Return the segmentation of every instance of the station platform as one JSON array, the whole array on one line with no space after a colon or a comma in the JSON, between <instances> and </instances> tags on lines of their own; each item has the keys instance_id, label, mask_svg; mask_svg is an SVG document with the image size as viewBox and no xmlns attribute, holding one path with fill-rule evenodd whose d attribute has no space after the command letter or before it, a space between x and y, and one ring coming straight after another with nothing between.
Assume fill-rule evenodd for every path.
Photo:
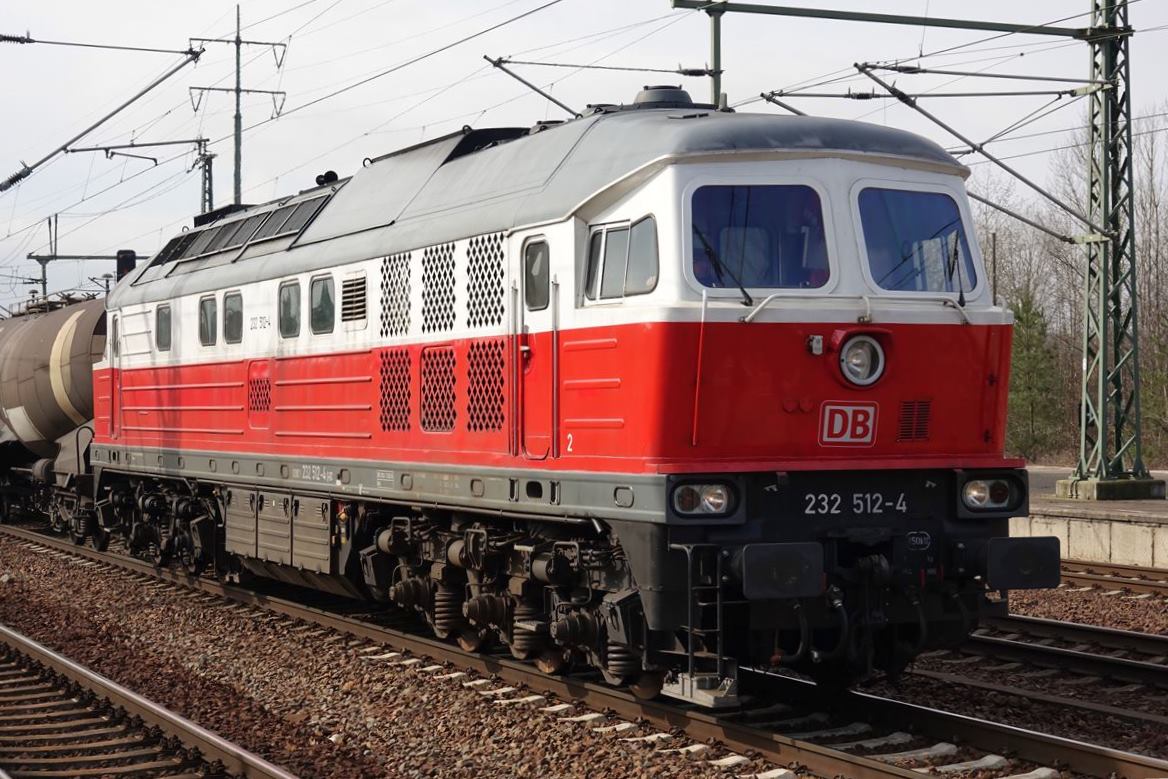
<instances>
[{"instance_id":1,"label":"station platform","mask_svg":"<svg viewBox=\"0 0 1168 779\"><path fill-rule=\"evenodd\" d=\"M1071 469L1033 465L1029 469L1031 484L1030 516L1011 519L1011 536L1057 536L1060 540L1064 559L1168 569L1168 500L1115 501L1085 501L1054 498L1054 481L1068 477ZM1153 476L1164 479L1168 474L1154 471Z\"/></svg>"}]
</instances>

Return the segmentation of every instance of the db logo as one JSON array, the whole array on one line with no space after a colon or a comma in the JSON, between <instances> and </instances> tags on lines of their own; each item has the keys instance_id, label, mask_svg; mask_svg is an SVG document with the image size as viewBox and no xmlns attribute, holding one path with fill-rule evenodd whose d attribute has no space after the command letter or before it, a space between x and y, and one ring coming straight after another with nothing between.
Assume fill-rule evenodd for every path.
<instances>
[{"instance_id":1,"label":"db logo","mask_svg":"<svg viewBox=\"0 0 1168 779\"><path fill-rule=\"evenodd\" d=\"M820 444L826 446L870 446L874 443L878 406L874 403L824 403L821 408L820 433Z\"/></svg>"}]
</instances>

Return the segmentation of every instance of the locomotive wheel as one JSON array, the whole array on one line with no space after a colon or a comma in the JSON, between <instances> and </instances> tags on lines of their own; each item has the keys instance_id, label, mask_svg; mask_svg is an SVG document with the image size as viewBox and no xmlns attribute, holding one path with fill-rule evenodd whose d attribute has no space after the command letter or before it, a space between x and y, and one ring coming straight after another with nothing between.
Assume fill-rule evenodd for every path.
<instances>
[{"instance_id":1,"label":"locomotive wheel","mask_svg":"<svg viewBox=\"0 0 1168 779\"><path fill-rule=\"evenodd\" d=\"M100 552L104 552L108 549L110 538L110 533L103 528L95 527L92 532L90 538L91 547Z\"/></svg>"},{"instance_id":2,"label":"locomotive wheel","mask_svg":"<svg viewBox=\"0 0 1168 779\"><path fill-rule=\"evenodd\" d=\"M659 695L663 686L665 675L664 671L643 671L628 687L636 698L643 700L651 700Z\"/></svg>"},{"instance_id":3,"label":"locomotive wheel","mask_svg":"<svg viewBox=\"0 0 1168 779\"><path fill-rule=\"evenodd\" d=\"M562 673L566 668L568 664L568 659L565 651L563 650L549 648L542 651L536 659L536 666L543 673L551 675L556 675Z\"/></svg>"},{"instance_id":4,"label":"locomotive wheel","mask_svg":"<svg viewBox=\"0 0 1168 779\"><path fill-rule=\"evenodd\" d=\"M487 630L478 630L468 627L463 627L456 632L456 640L459 646L463 651L470 652L478 651L486 642L488 635Z\"/></svg>"}]
</instances>

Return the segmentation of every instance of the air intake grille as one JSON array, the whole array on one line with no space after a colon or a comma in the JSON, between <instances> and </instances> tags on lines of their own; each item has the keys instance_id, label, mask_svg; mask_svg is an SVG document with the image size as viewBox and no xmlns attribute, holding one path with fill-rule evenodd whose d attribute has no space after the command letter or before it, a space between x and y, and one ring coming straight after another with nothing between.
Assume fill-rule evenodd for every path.
<instances>
[{"instance_id":1,"label":"air intake grille","mask_svg":"<svg viewBox=\"0 0 1168 779\"><path fill-rule=\"evenodd\" d=\"M357 278L345 279L342 283L341 306L341 322L365 320L367 313L366 279L363 275Z\"/></svg>"},{"instance_id":2,"label":"air intake grille","mask_svg":"<svg viewBox=\"0 0 1168 779\"><path fill-rule=\"evenodd\" d=\"M395 431L408 431L410 427L410 413L411 391L410 383L411 357L408 349L401 348L382 352L380 356L380 418L381 428L384 432Z\"/></svg>"},{"instance_id":3,"label":"air intake grille","mask_svg":"<svg viewBox=\"0 0 1168 779\"><path fill-rule=\"evenodd\" d=\"M411 254L407 252L386 257L382 262L381 281L381 337L386 337L407 335L410 327L410 294Z\"/></svg>"},{"instance_id":4,"label":"air intake grille","mask_svg":"<svg viewBox=\"0 0 1168 779\"><path fill-rule=\"evenodd\" d=\"M270 410L271 402L271 383L269 379L264 378L262 379L250 379L248 390L248 407L250 412L266 412Z\"/></svg>"},{"instance_id":5,"label":"air intake grille","mask_svg":"<svg viewBox=\"0 0 1168 779\"><path fill-rule=\"evenodd\" d=\"M472 343L469 349L467 378L468 384L467 413L467 429L474 432L503 430L504 422L504 354L505 344L502 339Z\"/></svg>"},{"instance_id":6,"label":"air intake grille","mask_svg":"<svg viewBox=\"0 0 1168 779\"><path fill-rule=\"evenodd\" d=\"M456 416L455 401L455 353L452 347L437 347L423 350L421 354L421 405L420 413L422 429L429 432L448 432L454 429Z\"/></svg>"},{"instance_id":7,"label":"air intake grille","mask_svg":"<svg viewBox=\"0 0 1168 779\"><path fill-rule=\"evenodd\" d=\"M455 306L454 243L449 243L428 248L423 252L422 273L422 292L423 304L422 309L423 331L427 333L449 330L453 328L455 320Z\"/></svg>"},{"instance_id":8,"label":"air intake grille","mask_svg":"<svg viewBox=\"0 0 1168 779\"><path fill-rule=\"evenodd\" d=\"M467 288L468 326L475 327L500 324L503 320L504 304L504 259L501 233L472 238L467 246L468 276Z\"/></svg>"},{"instance_id":9,"label":"air intake grille","mask_svg":"<svg viewBox=\"0 0 1168 779\"><path fill-rule=\"evenodd\" d=\"M927 441L929 437L931 414L931 401L927 400L902 401L896 442L912 442Z\"/></svg>"}]
</instances>

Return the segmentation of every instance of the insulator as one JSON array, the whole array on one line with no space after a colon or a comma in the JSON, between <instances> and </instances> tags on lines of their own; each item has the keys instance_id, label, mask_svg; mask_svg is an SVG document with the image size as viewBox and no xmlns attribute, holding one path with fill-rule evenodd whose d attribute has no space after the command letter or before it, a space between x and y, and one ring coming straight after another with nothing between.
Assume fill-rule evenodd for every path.
<instances>
[{"instance_id":1,"label":"insulator","mask_svg":"<svg viewBox=\"0 0 1168 779\"><path fill-rule=\"evenodd\" d=\"M542 642L539 634L534 631L521 627L517 623L536 620L540 615L540 609L522 601L514 608L512 635L510 646L512 654L519 659L527 659L541 646Z\"/></svg>"},{"instance_id":2,"label":"insulator","mask_svg":"<svg viewBox=\"0 0 1168 779\"><path fill-rule=\"evenodd\" d=\"M456 589L440 583L436 588L433 595L434 611L431 622L434 633L439 638L447 638L464 623L461 609L463 597L461 589Z\"/></svg>"},{"instance_id":3,"label":"insulator","mask_svg":"<svg viewBox=\"0 0 1168 779\"><path fill-rule=\"evenodd\" d=\"M13 174L0 183L0 192L6 191L27 177L32 174L32 169L26 166L19 171Z\"/></svg>"},{"instance_id":4,"label":"insulator","mask_svg":"<svg viewBox=\"0 0 1168 779\"><path fill-rule=\"evenodd\" d=\"M606 646L605 668L612 676L624 678L637 674L641 669L641 662L639 657L633 649L625 645L609 641Z\"/></svg>"}]
</instances>

